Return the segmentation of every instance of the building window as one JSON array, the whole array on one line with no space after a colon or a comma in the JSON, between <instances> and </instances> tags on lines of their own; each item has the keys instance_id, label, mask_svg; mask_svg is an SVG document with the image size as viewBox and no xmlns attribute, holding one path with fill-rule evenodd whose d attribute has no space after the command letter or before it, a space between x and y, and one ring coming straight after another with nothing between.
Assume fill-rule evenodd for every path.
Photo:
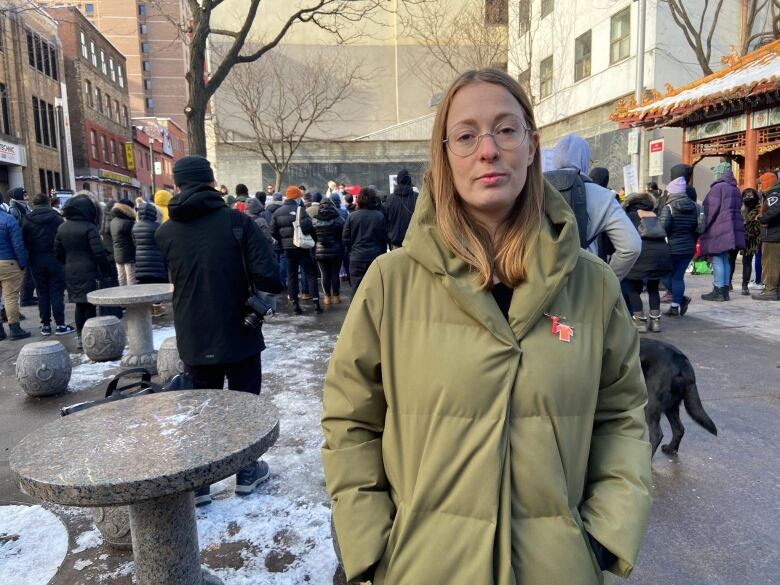
<instances>
[{"instance_id":1,"label":"building window","mask_svg":"<svg viewBox=\"0 0 780 585\"><path fill-rule=\"evenodd\" d=\"M42 132L40 122L39 101L36 97L32 97L33 114L36 142L42 145Z\"/></svg>"},{"instance_id":2,"label":"building window","mask_svg":"<svg viewBox=\"0 0 780 585\"><path fill-rule=\"evenodd\" d=\"M121 65L117 65L118 82L120 87L124 88L125 83L124 81L123 68Z\"/></svg>"},{"instance_id":3,"label":"building window","mask_svg":"<svg viewBox=\"0 0 780 585\"><path fill-rule=\"evenodd\" d=\"M49 194L54 187L54 175L52 171L47 170L46 175L47 181L45 190L43 192L47 194Z\"/></svg>"},{"instance_id":4,"label":"building window","mask_svg":"<svg viewBox=\"0 0 780 585\"><path fill-rule=\"evenodd\" d=\"M521 86L526 92L526 93L530 94L531 84L530 86L531 76L531 71L530 67L518 74L518 81Z\"/></svg>"},{"instance_id":5,"label":"building window","mask_svg":"<svg viewBox=\"0 0 780 585\"><path fill-rule=\"evenodd\" d=\"M114 114L115 118L114 118L117 123L121 124L120 113L120 106L118 101L114 99Z\"/></svg>"},{"instance_id":6,"label":"building window","mask_svg":"<svg viewBox=\"0 0 780 585\"><path fill-rule=\"evenodd\" d=\"M485 24L489 26L492 25L508 25L508 0L485 0Z\"/></svg>"},{"instance_id":7,"label":"building window","mask_svg":"<svg viewBox=\"0 0 780 585\"><path fill-rule=\"evenodd\" d=\"M86 36L85 34L82 30L80 33L81 53L84 59L88 59L88 50L86 40Z\"/></svg>"},{"instance_id":8,"label":"building window","mask_svg":"<svg viewBox=\"0 0 780 585\"><path fill-rule=\"evenodd\" d=\"M112 100L110 96L111 95L105 94L106 108L106 112L108 117L113 120L113 113Z\"/></svg>"},{"instance_id":9,"label":"building window","mask_svg":"<svg viewBox=\"0 0 780 585\"><path fill-rule=\"evenodd\" d=\"M100 88L96 88L95 92L97 108L100 113L104 113L103 101L102 92Z\"/></svg>"},{"instance_id":10,"label":"building window","mask_svg":"<svg viewBox=\"0 0 780 585\"><path fill-rule=\"evenodd\" d=\"M34 43L34 35L28 30L26 34L27 40L28 59L30 67L36 67L36 53Z\"/></svg>"},{"instance_id":11,"label":"building window","mask_svg":"<svg viewBox=\"0 0 780 585\"><path fill-rule=\"evenodd\" d=\"M106 56L104 50L100 49L100 53L101 69L104 75L108 75Z\"/></svg>"},{"instance_id":12,"label":"building window","mask_svg":"<svg viewBox=\"0 0 780 585\"><path fill-rule=\"evenodd\" d=\"M55 171L54 174L54 181L56 190L60 190L62 187L61 178L60 173Z\"/></svg>"},{"instance_id":13,"label":"building window","mask_svg":"<svg viewBox=\"0 0 780 585\"><path fill-rule=\"evenodd\" d=\"M90 40L91 59L93 67L97 67L98 65L97 58L97 54L96 47L94 41Z\"/></svg>"},{"instance_id":14,"label":"building window","mask_svg":"<svg viewBox=\"0 0 780 585\"><path fill-rule=\"evenodd\" d=\"M85 4L85 12L88 17L90 17L94 16L94 4L90 3L86 3L88 4Z\"/></svg>"},{"instance_id":15,"label":"building window","mask_svg":"<svg viewBox=\"0 0 780 585\"><path fill-rule=\"evenodd\" d=\"M2 115L2 129L5 134L11 134L10 113L9 103L7 91L5 84L0 84L0 112Z\"/></svg>"},{"instance_id":16,"label":"building window","mask_svg":"<svg viewBox=\"0 0 780 585\"><path fill-rule=\"evenodd\" d=\"M46 110L48 114L48 123L50 134L50 145L54 148L58 147L57 135L56 116L55 107L51 104L46 104Z\"/></svg>"},{"instance_id":17,"label":"building window","mask_svg":"<svg viewBox=\"0 0 780 585\"><path fill-rule=\"evenodd\" d=\"M102 135L100 137L100 141L101 149L103 156L103 161L107 163L109 162L109 158L107 142L105 137L106 136Z\"/></svg>"},{"instance_id":18,"label":"building window","mask_svg":"<svg viewBox=\"0 0 780 585\"><path fill-rule=\"evenodd\" d=\"M116 83L116 75L114 59L111 56L109 59L109 67L111 80Z\"/></svg>"},{"instance_id":19,"label":"building window","mask_svg":"<svg viewBox=\"0 0 780 585\"><path fill-rule=\"evenodd\" d=\"M144 54L148 54L149 52L149 43L147 42L142 42L141 45L141 52Z\"/></svg>"},{"instance_id":20,"label":"building window","mask_svg":"<svg viewBox=\"0 0 780 585\"><path fill-rule=\"evenodd\" d=\"M116 144L113 138L110 141L110 150L111 162L115 167L116 165Z\"/></svg>"},{"instance_id":21,"label":"building window","mask_svg":"<svg viewBox=\"0 0 780 585\"><path fill-rule=\"evenodd\" d=\"M92 158L95 160L99 160L99 159L96 130L91 130L90 133L91 144Z\"/></svg>"},{"instance_id":22,"label":"building window","mask_svg":"<svg viewBox=\"0 0 780 585\"><path fill-rule=\"evenodd\" d=\"M56 50L53 45L49 45L49 57L51 69L51 77L56 80L59 80L57 54Z\"/></svg>"},{"instance_id":23,"label":"building window","mask_svg":"<svg viewBox=\"0 0 780 585\"><path fill-rule=\"evenodd\" d=\"M144 23L140 23L142 24L139 24L139 30L140 34L145 35L148 33L148 25Z\"/></svg>"},{"instance_id":24,"label":"building window","mask_svg":"<svg viewBox=\"0 0 780 585\"><path fill-rule=\"evenodd\" d=\"M583 79L591 75L591 44L592 34L590 30L580 36L575 41L575 82Z\"/></svg>"},{"instance_id":25,"label":"building window","mask_svg":"<svg viewBox=\"0 0 780 585\"><path fill-rule=\"evenodd\" d=\"M129 119L128 110L127 106L123 106L123 118L124 126L125 128L129 128Z\"/></svg>"},{"instance_id":26,"label":"building window","mask_svg":"<svg viewBox=\"0 0 780 585\"><path fill-rule=\"evenodd\" d=\"M520 0L518 8L519 22L518 31L521 36L525 34L529 30L531 7L531 0Z\"/></svg>"},{"instance_id":27,"label":"building window","mask_svg":"<svg viewBox=\"0 0 780 585\"><path fill-rule=\"evenodd\" d=\"M610 49L610 64L614 64L628 57L630 53L630 7L627 8L618 13L611 18Z\"/></svg>"},{"instance_id":28,"label":"building window","mask_svg":"<svg viewBox=\"0 0 780 585\"><path fill-rule=\"evenodd\" d=\"M138 5L138 15L144 17L146 16L146 9L145 4L141 3L139 4Z\"/></svg>"},{"instance_id":29,"label":"building window","mask_svg":"<svg viewBox=\"0 0 780 585\"><path fill-rule=\"evenodd\" d=\"M151 98L146 98L145 100L145 104L147 109L153 109L154 107L154 100Z\"/></svg>"},{"instance_id":30,"label":"building window","mask_svg":"<svg viewBox=\"0 0 780 585\"><path fill-rule=\"evenodd\" d=\"M87 104L90 108L94 108L94 97L92 91L92 84L90 80L85 80L85 93Z\"/></svg>"},{"instance_id":31,"label":"building window","mask_svg":"<svg viewBox=\"0 0 780 585\"><path fill-rule=\"evenodd\" d=\"M150 79L144 79L144 89L147 90L151 90L152 88L152 80Z\"/></svg>"},{"instance_id":32,"label":"building window","mask_svg":"<svg viewBox=\"0 0 780 585\"><path fill-rule=\"evenodd\" d=\"M540 97L543 98L550 96L553 92L553 57L551 56L541 61L540 66Z\"/></svg>"},{"instance_id":33,"label":"building window","mask_svg":"<svg viewBox=\"0 0 780 585\"><path fill-rule=\"evenodd\" d=\"M543 18L550 14L554 11L554 0L541 0L540 17Z\"/></svg>"},{"instance_id":34,"label":"building window","mask_svg":"<svg viewBox=\"0 0 780 585\"><path fill-rule=\"evenodd\" d=\"M46 188L46 173L44 169L39 169L39 176L40 188L40 192L47 193L48 193L47 189Z\"/></svg>"},{"instance_id":35,"label":"building window","mask_svg":"<svg viewBox=\"0 0 780 585\"><path fill-rule=\"evenodd\" d=\"M148 72L152 71L151 70L151 65L150 61L143 61L143 71Z\"/></svg>"}]
</instances>

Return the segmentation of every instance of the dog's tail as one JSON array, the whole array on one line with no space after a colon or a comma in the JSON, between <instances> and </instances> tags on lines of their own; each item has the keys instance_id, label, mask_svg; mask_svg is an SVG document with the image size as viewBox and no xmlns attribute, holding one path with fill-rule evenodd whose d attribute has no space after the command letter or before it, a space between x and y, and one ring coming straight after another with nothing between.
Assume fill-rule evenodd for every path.
<instances>
[{"instance_id":1,"label":"dog's tail","mask_svg":"<svg viewBox=\"0 0 780 585\"><path fill-rule=\"evenodd\" d=\"M690 382L685 389L683 400L685 409L691 418L710 433L717 436L717 428L704 409L699 396L695 382Z\"/></svg>"}]
</instances>

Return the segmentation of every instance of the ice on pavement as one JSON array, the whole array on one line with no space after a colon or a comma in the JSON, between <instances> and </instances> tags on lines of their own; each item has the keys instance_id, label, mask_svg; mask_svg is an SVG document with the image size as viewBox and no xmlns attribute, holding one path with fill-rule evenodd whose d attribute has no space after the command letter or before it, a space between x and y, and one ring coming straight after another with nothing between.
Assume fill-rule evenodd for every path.
<instances>
[{"instance_id":1,"label":"ice on pavement","mask_svg":"<svg viewBox=\"0 0 780 585\"><path fill-rule=\"evenodd\" d=\"M52 513L40 506L9 505L0 507L0 584L22 583L29 585L46 585L57 572L68 550L68 533L64 524Z\"/></svg>"}]
</instances>

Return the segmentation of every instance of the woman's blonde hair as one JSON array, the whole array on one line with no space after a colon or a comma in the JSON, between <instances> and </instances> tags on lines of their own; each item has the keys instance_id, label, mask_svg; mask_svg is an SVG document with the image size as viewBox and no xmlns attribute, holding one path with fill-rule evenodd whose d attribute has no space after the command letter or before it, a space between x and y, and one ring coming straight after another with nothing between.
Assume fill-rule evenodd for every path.
<instances>
[{"instance_id":1,"label":"woman's blonde hair","mask_svg":"<svg viewBox=\"0 0 780 585\"><path fill-rule=\"evenodd\" d=\"M480 286L484 289L492 288L494 273L503 282L514 289L526 278L525 262L542 222L544 202L544 193L541 158L537 153L528 169L526 182L513 207L495 237L486 228L471 217L456 190L446 150L447 118L455 95L462 88L477 82L492 83L505 88L519 103L523 110L529 133L527 139L531 140L537 129L530 100L517 81L502 71L493 69L464 72L448 89L439 107L434 123L431 142L431 162L425 177L425 184L433 198L437 223L445 242L455 254L472 266L479 275Z\"/></svg>"}]
</instances>

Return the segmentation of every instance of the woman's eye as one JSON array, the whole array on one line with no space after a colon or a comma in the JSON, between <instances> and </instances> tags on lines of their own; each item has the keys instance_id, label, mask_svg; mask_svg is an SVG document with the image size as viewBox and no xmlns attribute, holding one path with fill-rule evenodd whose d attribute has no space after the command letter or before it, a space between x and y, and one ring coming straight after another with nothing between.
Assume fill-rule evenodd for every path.
<instances>
[{"instance_id":1,"label":"woman's eye","mask_svg":"<svg viewBox=\"0 0 780 585\"><path fill-rule=\"evenodd\" d=\"M517 129L513 127L509 126L499 128L496 132L496 134L500 134L506 136L510 136L514 135L517 131Z\"/></svg>"},{"instance_id":2,"label":"woman's eye","mask_svg":"<svg viewBox=\"0 0 780 585\"><path fill-rule=\"evenodd\" d=\"M460 143L466 143L471 142L474 138L474 137L473 133L461 133L456 136L456 141Z\"/></svg>"}]
</instances>

